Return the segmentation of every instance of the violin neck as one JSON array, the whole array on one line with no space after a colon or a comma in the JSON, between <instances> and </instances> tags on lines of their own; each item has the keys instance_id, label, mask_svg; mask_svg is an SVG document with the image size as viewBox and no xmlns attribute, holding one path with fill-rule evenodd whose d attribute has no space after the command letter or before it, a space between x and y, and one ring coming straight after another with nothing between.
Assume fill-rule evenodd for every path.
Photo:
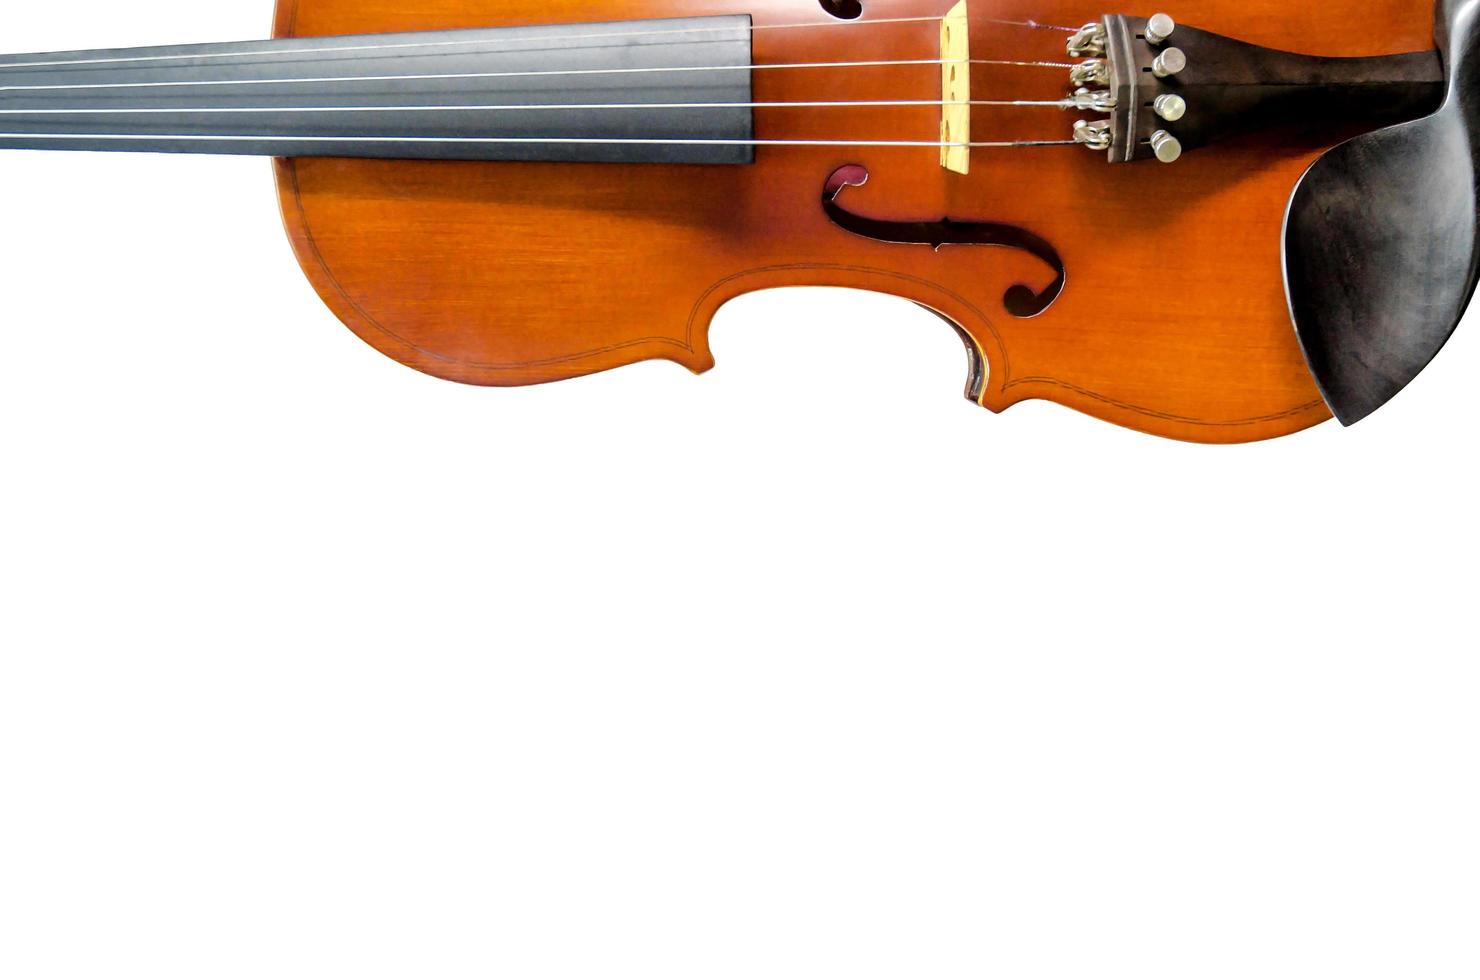
<instances>
[{"instance_id":1,"label":"violin neck","mask_svg":"<svg viewBox=\"0 0 1480 980\"><path fill-rule=\"evenodd\" d=\"M651 21L302 39L0 57L0 148L397 158L734 164L752 161L751 26L748 15Z\"/></svg>"}]
</instances>

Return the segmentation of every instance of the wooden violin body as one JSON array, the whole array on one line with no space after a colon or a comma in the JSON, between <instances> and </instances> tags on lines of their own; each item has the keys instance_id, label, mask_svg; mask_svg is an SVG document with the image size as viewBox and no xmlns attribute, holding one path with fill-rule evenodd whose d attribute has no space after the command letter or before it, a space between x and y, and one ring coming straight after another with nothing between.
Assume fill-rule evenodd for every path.
<instances>
[{"instance_id":1,"label":"wooden violin body","mask_svg":"<svg viewBox=\"0 0 1480 980\"><path fill-rule=\"evenodd\" d=\"M1381 404L1434 355L1474 290L1474 194L1448 237L1455 255L1437 263L1411 228L1405 246L1414 284L1402 295L1382 285L1384 229L1364 228L1359 186L1380 188L1387 222L1402 221L1404 166L1389 159L1381 185L1363 165L1364 143L1314 170L1311 165L1349 137L1435 112L1450 49L1435 40L1435 0L1168 0L1164 11L1187 24L1192 57L1219 62L1222 115L1194 102L1182 135L1200 147L1169 166L1136 158L1162 152L1150 130L1156 38L1147 21L1075 0L976 0L951 12L928 0L604 0L564 7L524 0L280 0L275 22L276 48L23 55L0 65L0 145L17 148L148 149L274 154L283 215L300 263L326 304L368 344L409 367L458 382L500 386L554 381L659 358L702 372L712 366L708 327L722 304L749 291L796 286L846 287L904 296L957 326L972 359L970 398L997 412L1026 399L1047 399L1112 422L1170 438L1227 444L1286 435L1331 418L1331 376ZM522 105L476 105L495 75L504 101L539 97L534 76L582 75L582 100L615 90L620 72L428 70L498 39L397 42L336 37L512 27L596 31L680 18L728 24L727 52L750 50L723 84L744 120L732 159L691 162L571 161L569 156L460 158L494 126L535 126ZM1119 44L1117 125L1132 137L1107 155L1069 144L1086 124L1052 103L1071 93L1065 32L1100 18ZM1415 342L1394 345L1392 377L1368 378L1386 321L1350 325L1342 317L1405 307L1418 322L1427 317L1425 278L1448 277L1449 309ZM1472 184L1471 106L1454 107L1414 131L1449 162L1448 181ZM623 132L620 112L647 111L641 67L616 97L643 105L555 105L601 119L602 133ZM1300 72L1356 116L1347 127L1300 117ZM1285 117L1208 147L1201 138L1279 104ZM403 146L424 121L456 118L456 139ZM969 87L946 54L952 23L970 36ZM1441 0L1440 25L1471 20L1478 0ZM1285 250L1340 228L1335 243L1287 264ZM870 394L818 364L825 383L849 398ZM649 56L582 33L607 59ZM526 35L514 55L527 69L545 38ZM462 105L404 105L434 81L430 94ZM1443 207L1445 187L1430 184L1422 208ZM1287 239L1285 220L1298 185L1303 203ZM1340 246L1348 238L1370 243L1362 257ZM970 124L970 153L949 129ZM390 141L402 158L368 160ZM1287 295L1286 268L1301 270Z\"/></svg>"},{"instance_id":2,"label":"wooden violin body","mask_svg":"<svg viewBox=\"0 0 1480 980\"><path fill-rule=\"evenodd\" d=\"M973 398L996 412L1026 399L1045 398L1131 428L1188 441L1237 442L1287 435L1330 418L1292 329L1282 273L1281 228L1288 200L1303 172L1333 144L1293 141L1288 132L1229 143L1171 166L1108 166L1095 155L1055 148L977 153L967 177L941 169L924 152L862 148L762 148L750 167L298 159L276 164L283 210L300 262L324 300L365 342L410 367L456 381L496 386L549 382L657 357L700 372L712 367L708 326L722 303L750 291L787 286L846 286L907 297L958 325L986 369ZM1425 49L1433 44L1433 7L1423 0L1291 5L1277 0L1203 0L1164 5L1173 16L1271 47L1335 56L1377 55ZM557 22L561 19L618 20L735 12L723 0L602 0L567 9L521 0L282 0L275 26L280 37ZM1048 284L1052 271L1026 252L966 244L932 247L872 240L841 229L818 207L823 181L849 163L867 167L869 182L847 192L850 209L886 221L1000 222L1022 227L1055 244L1067 269L1067 288L1047 311L1027 319L1006 312L1001 297L1016 283ZM757 63L891 59L934 50L938 29L924 22L874 30L756 32ZM886 99L938 90L938 81L917 66L862 72L762 72L754 81L759 101ZM1100 15L1099 6L1057 0L977 2L974 51L1062 59L1062 36L1015 33L985 19L1030 18L1075 25ZM829 117L829 132L845 136L932 131L939 111L905 106ZM974 97L1058 98L1065 84L1058 74L998 67L975 72ZM1054 138L1060 118L979 109L975 128L1008 137ZM827 12L808 0L764 0L747 8L758 24L816 21ZM783 138L817 131L815 116L762 115L761 135ZM820 366L824 382L848 397L870 397ZM934 11L892 4L888 17Z\"/></svg>"}]
</instances>

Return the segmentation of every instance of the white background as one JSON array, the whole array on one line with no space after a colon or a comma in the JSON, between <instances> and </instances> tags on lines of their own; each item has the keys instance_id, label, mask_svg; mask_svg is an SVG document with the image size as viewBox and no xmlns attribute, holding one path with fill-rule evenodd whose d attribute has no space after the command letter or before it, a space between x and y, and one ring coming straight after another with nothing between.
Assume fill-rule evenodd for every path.
<instances>
[{"instance_id":1,"label":"white background","mask_svg":"<svg viewBox=\"0 0 1480 980\"><path fill-rule=\"evenodd\" d=\"M0 358L0 976L41 977L1063 978L1462 978L1480 974L1480 679L1474 618L1480 325L1468 324L1436 365L1389 409L1351 432L1330 426L1274 444L1219 450L1162 442L1039 404L996 418L960 400L965 360L953 333L899 300L809 291L751 297L723 311L713 334L720 367L704 379L660 363L546 388L486 392L427 379L372 353L322 309L289 255L265 161L15 154L3 157L3 354ZM270 12L255 2L10 5L3 44L31 50L259 37Z\"/></svg>"}]
</instances>

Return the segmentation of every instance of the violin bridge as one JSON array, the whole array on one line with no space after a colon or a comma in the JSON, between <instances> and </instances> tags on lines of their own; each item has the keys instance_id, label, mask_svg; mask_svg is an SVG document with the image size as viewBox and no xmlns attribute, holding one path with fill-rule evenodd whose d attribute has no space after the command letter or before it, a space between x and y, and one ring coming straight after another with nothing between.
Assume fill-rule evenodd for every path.
<instances>
[{"instance_id":1,"label":"violin bridge","mask_svg":"<svg viewBox=\"0 0 1480 980\"><path fill-rule=\"evenodd\" d=\"M941 21L942 101L941 145L940 163L943 168L965 176L969 171L971 128L971 101L969 26L967 0L961 0Z\"/></svg>"}]
</instances>

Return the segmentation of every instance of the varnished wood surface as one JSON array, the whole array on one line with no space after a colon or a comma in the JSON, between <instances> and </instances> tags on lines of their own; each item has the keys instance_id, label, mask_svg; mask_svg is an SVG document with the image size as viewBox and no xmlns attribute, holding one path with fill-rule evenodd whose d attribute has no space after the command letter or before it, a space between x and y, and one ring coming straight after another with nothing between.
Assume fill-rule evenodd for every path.
<instances>
[{"instance_id":1,"label":"varnished wood surface","mask_svg":"<svg viewBox=\"0 0 1480 980\"><path fill-rule=\"evenodd\" d=\"M997 412L1025 399L1046 398L1116 423L1169 437L1210 442L1248 441L1288 434L1329 418L1303 362L1286 307L1280 259L1281 224L1291 190L1324 145L1257 138L1202 150L1176 164L1114 166L1082 149L974 150L969 176L942 170L936 149L760 148L754 166L716 167L298 160L277 163L285 222L305 271L328 304L362 339L413 368L458 381L499 386L551 381L653 358L668 358L699 372L713 365L707 337L711 317L727 299L762 288L816 284L869 289L914 299L962 326L991 366L981 403ZM747 13L759 24L806 23L827 17L816 1L598 0L581 5L499 0L281 0L275 33L290 36ZM1426 0L1370 0L1294 5L1277 0L1157 3L1180 21L1273 47L1337 56L1386 54L1432 47L1432 4ZM1002 293L1016 282L1045 287L1052 273L1030 256L996 247L891 245L853 236L831 224L818 205L823 184L839 165L866 165L872 179L843 197L850 210L889 220L991 221L1017 224L1054 243L1069 269L1064 295L1040 317L1017 320L1002 308ZM756 32L756 63L931 58L940 50L938 24ZM940 98L939 68L930 65L852 70L757 71L755 97L764 102ZM759 138L934 139L940 130L939 106L859 110L756 110ZM1063 34L995 26L988 18L1030 18L1069 26L1095 19L1108 11L1086 3L974 0L971 44L976 58L1063 60ZM1057 111L976 109L972 123L976 139L1063 138L1073 118ZM972 80L975 98L1056 98L1065 90L1060 71L978 67ZM866 2L866 18L945 14L949 3ZM870 397L818 364L819 382L843 397Z\"/></svg>"}]
</instances>

